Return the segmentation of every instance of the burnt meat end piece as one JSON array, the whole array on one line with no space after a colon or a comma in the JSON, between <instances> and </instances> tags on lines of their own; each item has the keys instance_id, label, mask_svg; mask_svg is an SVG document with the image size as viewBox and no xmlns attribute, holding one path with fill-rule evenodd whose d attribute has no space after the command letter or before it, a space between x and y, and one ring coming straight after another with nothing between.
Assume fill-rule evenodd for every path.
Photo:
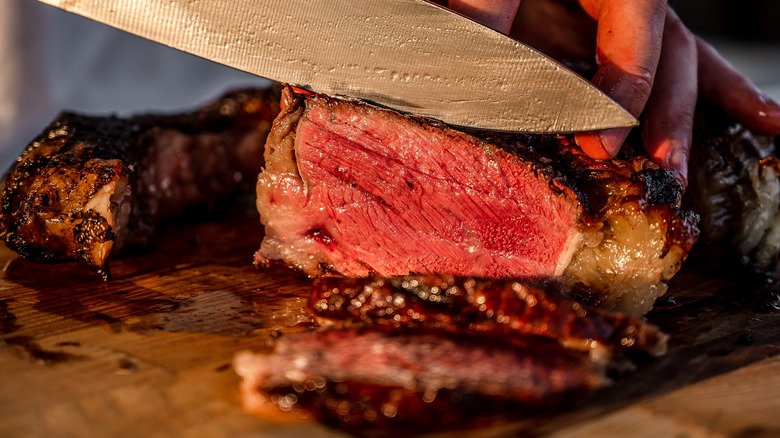
<instances>
[{"instance_id":1,"label":"burnt meat end piece","mask_svg":"<svg viewBox=\"0 0 780 438\"><path fill-rule=\"evenodd\" d=\"M471 427L490 423L503 415L533 415L570 405L584 396L590 389L605 383L602 364L591 360L587 354L564 349L557 344L528 338L508 342L497 338L415 332L368 330L331 330L281 336L272 354L238 353L233 366L243 379L241 385L244 406L249 412L276 419L312 418L327 424L362 433L377 429L390 430L401 428L417 434L433 428Z\"/></svg>"},{"instance_id":2,"label":"burnt meat end piece","mask_svg":"<svg viewBox=\"0 0 780 438\"><path fill-rule=\"evenodd\" d=\"M323 278L314 282L308 310L324 325L337 326L347 323L375 326L418 328L443 331L479 333L505 337L537 336L555 341L566 347L586 351L599 348L617 352L627 349L645 351L653 355L665 354L668 337L656 327L631 316L592 308L565 298L552 291L552 285L545 285L545 289L516 280L492 280L445 276L406 276L386 279L373 277L359 279L343 278Z\"/></svg>"},{"instance_id":3,"label":"burnt meat end piece","mask_svg":"<svg viewBox=\"0 0 780 438\"><path fill-rule=\"evenodd\" d=\"M690 186L684 202L701 214L702 241L710 247L722 248L729 261L735 260L749 269L774 281L780 280L780 162L778 158L780 137L756 136L722 115L712 108L705 107L700 113L699 125L704 127L699 134L699 140L691 152L691 162L697 164L690 169Z\"/></svg>"},{"instance_id":4,"label":"burnt meat end piece","mask_svg":"<svg viewBox=\"0 0 780 438\"><path fill-rule=\"evenodd\" d=\"M160 220L179 214L188 206L211 201L245 187L251 187L262 164L261 151L272 120L278 113L278 96L270 90L252 89L233 92L194 112L177 115L149 115L126 118L87 116L64 112L37 138L26 148L15 164L6 174L0 188L0 236L9 247L29 259L41 262L79 261L107 276L107 259L127 242L145 243Z\"/></svg>"},{"instance_id":5,"label":"burnt meat end piece","mask_svg":"<svg viewBox=\"0 0 780 438\"><path fill-rule=\"evenodd\" d=\"M315 94L303 95L286 88L282 97L283 109L275 121L265 149L265 167L257 180L258 207L266 234L255 260L259 265L278 259L311 275L337 273L345 276L439 274L493 278L559 278L573 288L589 289L592 303L643 314L666 289L665 283L678 269L697 237L696 215L679 209L681 188L670 175L639 154L604 162L588 158L566 136L472 136L426 120L352 101Z\"/></svg>"}]
</instances>

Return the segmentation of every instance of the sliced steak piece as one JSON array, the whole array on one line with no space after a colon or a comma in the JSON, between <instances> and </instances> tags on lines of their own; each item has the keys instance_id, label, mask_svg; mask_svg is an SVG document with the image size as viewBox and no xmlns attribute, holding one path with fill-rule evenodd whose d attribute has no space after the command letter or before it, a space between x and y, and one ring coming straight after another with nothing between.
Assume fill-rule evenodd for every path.
<instances>
[{"instance_id":1,"label":"sliced steak piece","mask_svg":"<svg viewBox=\"0 0 780 438\"><path fill-rule=\"evenodd\" d=\"M261 152L271 121L278 113L278 97L270 90L241 90L229 94L197 111L174 116L94 117L65 112L28 146L6 175L0 189L0 236L9 247L29 259L41 262L80 261L107 276L107 258L125 243L146 241L160 220L179 214L188 206L214 200L243 186L252 185L262 164Z\"/></svg>"},{"instance_id":2,"label":"sliced steak piece","mask_svg":"<svg viewBox=\"0 0 780 438\"><path fill-rule=\"evenodd\" d=\"M665 354L668 336L654 326L627 315L594 309L537 287L510 280L486 280L447 276L408 276L385 279L373 277L359 279L341 278L323 278L314 283L308 309L322 325L340 326L347 322L392 327L415 327L455 332L482 333L505 337L539 336L555 341L566 347L587 351L598 348L614 351L629 349L646 351L654 355Z\"/></svg>"},{"instance_id":3,"label":"sliced steak piece","mask_svg":"<svg viewBox=\"0 0 780 438\"><path fill-rule=\"evenodd\" d=\"M671 176L640 154L603 162L586 157L567 136L472 136L426 120L356 102L314 94L297 94L289 87L282 92L282 112L275 121L266 145L264 169L257 182L258 206L266 234L255 261L260 264L279 259L311 275L338 273L346 276L436 274L498 278L562 279L567 286L588 289L592 303L640 314L650 309L656 297L666 292L665 282L676 272L697 238L696 215L679 209L681 188Z\"/></svg>"},{"instance_id":4,"label":"sliced steak piece","mask_svg":"<svg viewBox=\"0 0 780 438\"><path fill-rule=\"evenodd\" d=\"M365 434L370 430L381 429L387 432L400 426L417 435L425 430L481 425L506 415L531 415L572 404L593 388L605 382L602 363L592 361L587 353L568 350L555 343L528 338L517 338L510 342L493 337L378 330L330 330L286 335L279 338L273 354L238 353L233 366L242 378L241 389L245 408L253 413L278 419L313 418L325 423Z\"/></svg>"}]
</instances>

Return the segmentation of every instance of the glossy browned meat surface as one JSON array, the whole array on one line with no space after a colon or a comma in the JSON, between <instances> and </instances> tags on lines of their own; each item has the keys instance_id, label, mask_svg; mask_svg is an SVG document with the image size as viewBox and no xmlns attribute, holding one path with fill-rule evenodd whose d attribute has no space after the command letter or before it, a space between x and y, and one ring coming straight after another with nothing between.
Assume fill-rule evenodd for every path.
<instances>
[{"instance_id":1,"label":"glossy browned meat surface","mask_svg":"<svg viewBox=\"0 0 780 438\"><path fill-rule=\"evenodd\" d=\"M518 281L476 279L447 276L411 276L385 279L373 277L360 279L338 278L323 278L314 283L309 304L311 313L323 323L337 325L349 322L374 326L401 327L415 327L457 332L467 331L505 337L537 336L550 339L570 348L588 350L599 346L614 351L628 349L643 350L658 355L665 353L668 336L652 325L625 314L606 312L563 297L554 292L552 285L546 285L547 293L541 287Z\"/></svg>"}]
</instances>

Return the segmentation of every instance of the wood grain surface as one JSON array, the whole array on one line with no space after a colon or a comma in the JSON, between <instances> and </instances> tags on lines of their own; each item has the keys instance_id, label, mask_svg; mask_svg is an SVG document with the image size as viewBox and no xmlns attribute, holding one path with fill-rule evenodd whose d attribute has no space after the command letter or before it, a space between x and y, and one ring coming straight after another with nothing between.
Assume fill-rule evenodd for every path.
<instances>
[{"instance_id":1,"label":"wood grain surface","mask_svg":"<svg viewBox=\"0 0 780 438\"><path fill-rule=\"evenodd\" d=\"M304 330L314 325L304 309L309 280L281 266L258 271L250 263L262 237L256 213L240 210L205 222L172 224L164 228L152 248L131 249L111 262L113 281L105 282L78 264L44 265L24 261L4 247L0 248L0 262L4 266L0 288L0 437L46 436L73 437L98 436L159 437L175 436L316 437L344 436L317 424L276 424L242 413L238 392L238 378L230 366L234 354L243 349L269 350L277 333ZM762 302L752 282L719 268L710 258L692 259L672 282L669 299L650 314L648 319L672 335L669 354L660 358L636 358L636 369L615 377L613 384L597 392L575 408L551 418L532 418L467 433L473 436L669 436L692 437L731 436L780 436L780 356L780 316ZM463 436L464 431L444 435Z\"/></svg>"}]
</instances>

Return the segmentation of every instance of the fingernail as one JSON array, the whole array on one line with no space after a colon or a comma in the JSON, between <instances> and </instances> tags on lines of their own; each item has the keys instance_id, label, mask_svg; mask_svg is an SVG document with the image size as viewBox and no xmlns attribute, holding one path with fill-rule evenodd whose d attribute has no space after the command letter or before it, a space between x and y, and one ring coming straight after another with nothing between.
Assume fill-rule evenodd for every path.
<instances>
[{"instance_id":1,"label":"fingernail","mask_svg":"<svg viewBox=\"0 0 780 438\"><path fill-rule=\"evenodd\" d=\"M769 113L764 112L760 112L759 115L765 117L780 117L780 104L776 101L767 95L762 93L760 96L762 103L769 107Z\"/></svg>"},{"instance_id":2,"label":"fingernail","mask_svg":"<svg viewBox=\"0 0 780 438\"><path fill-rule=\"evenodd\" d=\"M629 129L620 128L612 129L602 131L598 133L599 140L607 153L614 157L619 151L629 133Z\"/></svg>"},{"instance_id":3,"label":"fingernail","mask_svg":"<svg viewBox=\"0 0 780 438\"><path fill-rule=\"evenodd\" d=\"M683 187L687 187L688 171L688 155L686 150L682 148L674 148L670 155L668 156L664 167L674 174L674 175L683 186Z\"/></svg>"}]
</instances>

